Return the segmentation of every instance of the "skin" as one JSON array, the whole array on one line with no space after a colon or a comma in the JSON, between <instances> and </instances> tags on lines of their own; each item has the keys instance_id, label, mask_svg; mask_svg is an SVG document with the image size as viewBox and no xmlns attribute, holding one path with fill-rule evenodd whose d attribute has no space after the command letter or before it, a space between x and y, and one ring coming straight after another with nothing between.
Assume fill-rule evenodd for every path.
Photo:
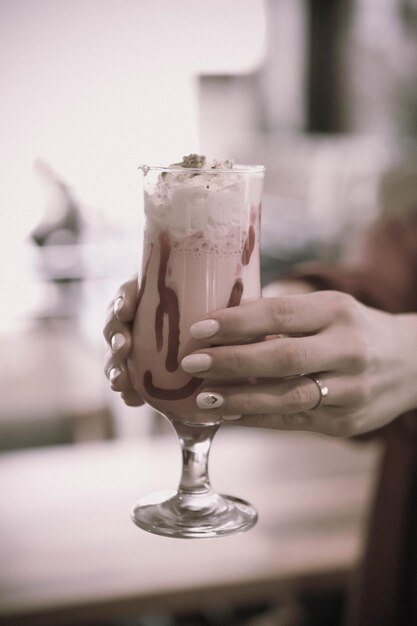
<instances>
[{"instance_id":1,"label":"skin","mask_svg":"<svg viewBox=\"0 0 417 626\"><path fill-rule=\"evenodd\" d=\"M415 383L417 372L417 314L394 315L365 306L347 294L334 291L309 292L309 286L303 283L297 285L285 285L285 295L274 295L282 292L282 284L271 285L262 299L236 307L213 312L204 319L216 320L219 330L207 339L207 347L192 354L207 355L204 371L192 371L193 375L205 380L205 391L220 393L224 399L223 407L207 411L235 424L286 430L306 430L337 437L349 437L377 429L389 423L402 413L417 407L417 391ZM119 392L127 406L138 406L144 403L131 387L126 368L126 359L131 348L131 323L135 313L137 281L133 279L121 286L115 300L120 305L116 314L113 303L109 308L104 333L109 346L115 334L122 335L125 340L123 346L109 350L104 370L109 378L112 369L119 373L116 378L112 375L112 389ZM309 377L312 373L328 386L329 392L324 402L316 408L320 395L316 384ZM215 379L225 381L221 386L216 385ZM184 364L190 373L190 360Z\"/></svg>"}]
</instances>

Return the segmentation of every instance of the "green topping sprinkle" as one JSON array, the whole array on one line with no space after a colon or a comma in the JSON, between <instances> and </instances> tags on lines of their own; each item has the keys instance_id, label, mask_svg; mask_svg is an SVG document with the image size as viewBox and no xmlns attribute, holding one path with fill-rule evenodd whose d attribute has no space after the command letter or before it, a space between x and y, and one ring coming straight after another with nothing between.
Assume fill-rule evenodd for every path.
<instances>
[{"instance_id":1,"label":"green topping sprinkle","mask_svg":"<svg viewBox=\"0 0 417 626\"><path fill-rule=\"evenodd\" d=\"M206 165L206 160L207 160L205 156L196 154L193 153L183 157L182 162L178 163L174 163L173 166L178 166L183 168L196 169L202 169L206 167L206 169L233 169L234 164L233 160L229 160L223 161L215 160L211 163Z\"/></svg>"},{"instance_id":2,"label":"green topping sprinkle","mask_svg":"<svg viewBox=\"0 0 417 626\"><path fill-rule=\"evenodd\" d=\"M176 166L187 168L203 168L207 157L201 155L195 154L189 154L191 155L184 156L182 162L173 164Z\"/></svg>"}]
</instances>

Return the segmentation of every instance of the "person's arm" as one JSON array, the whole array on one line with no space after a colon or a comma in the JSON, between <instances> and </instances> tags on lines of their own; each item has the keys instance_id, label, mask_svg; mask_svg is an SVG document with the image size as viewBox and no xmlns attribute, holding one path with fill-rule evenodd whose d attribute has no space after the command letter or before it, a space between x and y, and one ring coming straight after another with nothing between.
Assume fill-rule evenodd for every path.
<instances>
[{"instance_id":1,"label":"person's arm","mask_svg":"<svg viewBox=\"0 0 417 626\"><path fill-rule=\"evenodd\" d=\"M348 263L341 266L317 263L297 264L285 279L291 284L306 284L315 290L334 289L351 295L363 303L376 308L394 313L417 312L417 215L412 215L402 220L380 222L370 230L355 258L355 264ZM279 289L283 289L281 281Z\"/></svg>"}]
</instances>

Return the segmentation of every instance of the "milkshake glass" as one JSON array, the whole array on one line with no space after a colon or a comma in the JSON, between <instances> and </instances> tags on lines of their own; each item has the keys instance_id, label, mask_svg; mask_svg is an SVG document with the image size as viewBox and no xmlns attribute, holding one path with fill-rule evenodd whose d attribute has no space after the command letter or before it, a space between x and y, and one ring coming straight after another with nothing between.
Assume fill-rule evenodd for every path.
<instances>
[{"instance_id":1,"label":"milkshake glass","mask_svg":"<svg viewBox=\"0 0 417 626\"><path fill-rule=\"evenodd\" d=\"M133 347L128 365L131 381L136 391L145 401L168 419L178 435L182 449L183 471L177 494L159 494L143 499L134 506L131 519L140 527L157 534L179 537L214 537L247 530L255 524L257 516L252 506L240 499L215 493L209 483L207 465L211 441L222 420L197 406L196 397L204 386L204 381L186 374L180 367L182 358L197 349L207 347L207 342L195 340L190 336L190 326L215 309L230 307L261 297L259 240L260 209L264 170L263 166L244 166L215 162L206 166L204 158L192 154L180 164L167 167L141 167L144 196L143 240L137 312L133 329Z\"/></svg>"}]
</instances>

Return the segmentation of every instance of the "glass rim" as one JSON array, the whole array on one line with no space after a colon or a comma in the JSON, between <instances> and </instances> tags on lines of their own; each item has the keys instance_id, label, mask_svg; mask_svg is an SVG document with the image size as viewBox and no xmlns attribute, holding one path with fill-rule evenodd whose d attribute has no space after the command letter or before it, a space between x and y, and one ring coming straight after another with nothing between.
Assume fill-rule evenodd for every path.
<instances>
[{"instance_id":1,"label":"glass rim","mask_svg":"<svg viewBox=\"0 0 417 626\"><path fill-rule=\"evenodd\" d=\"M151 166L144 164L138 166L145 176L149 171L164 172L184 172L196 174L215 174L219 173L228 174L259 173L265 173L265 166L260 164L252 165L247 165L237 164L232 167L234 168L225 169L227 168L195 167L196 168L182 167L177 165L171 166Z\"/></svg>"}]
</instances>

